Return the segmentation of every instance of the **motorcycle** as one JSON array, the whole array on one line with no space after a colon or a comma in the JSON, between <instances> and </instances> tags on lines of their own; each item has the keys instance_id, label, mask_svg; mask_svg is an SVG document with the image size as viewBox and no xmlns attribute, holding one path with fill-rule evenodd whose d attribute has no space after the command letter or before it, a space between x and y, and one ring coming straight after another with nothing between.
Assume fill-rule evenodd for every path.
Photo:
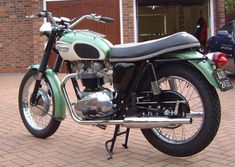
<instances>
[{"instance_id":1,"label":"motorcycle","mask_svg":"<svg viewBox=\"0 0 235 167\"><path fill-rule=\"evenodd\" d=\"M194 50L201 45L195 37L185 32L180 32L160 39L132 44L113 45L101 34L88 30L71 30L74 26L87 19L105 23L113 22L113 18L99 16L95 14L85 15L71 20L65 17L57 18L47 11L41 11L37 16L47 18L48 22L44 23L40 28L40 34L47 37L47 43L40 64L30 66L21 83L18 98L20 115L25 126L32 135L39 138L47 138L55 133L64 119L67 106L73 120L82 125L92 125L104 129L109 125L115 125L113 137L104 144L110 158L112 158L113 150L117 136L126 134L126 138L123 146L127 148L129 132L131 128L139 128L147 140L152 146L166 154L179 157L190 156L199 152L209 145L214 138L218 130L221 117L220 101L215 88L225 91L233 88L222 67L226 62L226 56L220 53L211 54L207 57ZM61 82L57 75L63 62L67 65L68 73ZM48 68L48 61L52 51L58 55L54 68ZM66 86L70 79L77 101L72 102ZM123 132L119 132L122 125L127 129ZM112 83L108 87L106 83Z\"/></svg>"}]
</instances>

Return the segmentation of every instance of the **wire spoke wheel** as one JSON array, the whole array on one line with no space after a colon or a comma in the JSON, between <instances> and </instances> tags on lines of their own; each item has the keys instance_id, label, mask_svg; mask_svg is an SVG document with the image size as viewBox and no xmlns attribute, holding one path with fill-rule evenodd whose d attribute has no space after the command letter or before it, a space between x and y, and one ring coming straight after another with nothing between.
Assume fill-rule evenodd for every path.
<instances>
[{"instance_id":1,"label":"wire spoke wheel","mask_svg":"<svg viewBox=\"0 0 235 167\"><path fill-rule=\"evenodd\" d=\"M35 86L37 75L38 74L36 70L30 70L25 76L22 81L20 88L19 97L19 104L20 114L23 122L25 126L29 131L29 132L35 136L40 138L44 138L48 137L54 133L58 128L60 124L60 121L55 120L54 115L54 101L53 92L47 78L44 75L41 80L39 89L37 93L35 103L32 103L32 99L31 101L33 91Z\"/></svg>"},{"instance_id":2,"label":"wire spoke wheel","mask_svg":"<svg viewBox=\"0 0 235 167\"><path fill-rule=\"evenodd\" d=\"M177 92L183 96L184 96L188 103L191 111L193 111L187 115L192 116L193 120L192 124L188 124L178 125L162 128L158 128L152 129L155 134L164 141L168 143L177 144L187 143L187 142L191 140L195 137L202 127L202 126L204 119L204 107L200 96L196 88L188 81L180 77L175 76L171 76L171 77L164 78L159 81L160 86L161 90L172 90ZM198 117L194 117L195 114Z\"/></svg>"},{"instance_id":3,"label":"wire spoke wheel","mask_svg":"<svg viewBox=\"0 0 235 167\"><path fill-rule=\"evenodd\" d=\"M173 64L160 66L156 71L159 79L158 83L159 83L161 90L170 91L174 92L180 96L186 101L188 106L186 110L179 108L177 118L186 117L192 118L192 124L177 124L165 127L149 129L143 129L141 130L143 134L150 144L160 151L166 154L180 157L193 155L201 151L209 145L214 138L218 130L220 122L221 114L221 109L219 99L217 93L215 89L208 81L199 70L195 69L193 66L182 63L171 63ZM149 83L144 83L145 87L140 90L148 89ZM171 100L169 96L167 100ZM173 101L176 99L172 99Z\"/></svg>"},{"instance_id":4,"label":"wire spoke wheel","mask_svg":"<svg viewBox=\"0 0 235 167\"><path fill-rule=\"evenodd\" d=\"M49 92L51 92L50 88L43 78L41 81L41 85L37 94L36 100L37 104L32 106L31 101L31 95L33 91L36 80L35 76L31 76L33 77L29 78L24 87L22 96L23 110L24 115L27 121L31 127L37 130L41 130L47 127L50 122L52 118L53 110L53 100Z\"/></svg>"}]
</instances>

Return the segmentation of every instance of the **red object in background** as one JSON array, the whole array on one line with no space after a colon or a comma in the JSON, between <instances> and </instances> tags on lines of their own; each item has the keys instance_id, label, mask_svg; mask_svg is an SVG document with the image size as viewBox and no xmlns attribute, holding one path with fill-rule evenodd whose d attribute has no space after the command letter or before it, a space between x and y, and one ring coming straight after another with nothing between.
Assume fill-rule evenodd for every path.
<instances>
[{"instance_id":1,"label":"red object in background","mask_svg":"<svg viewBox=\"0 0 235 167\"><path fill-rule=\"evenodd\" d=\"M207 24L204 18L202 18L201 23L201 29L200 36L200 40L199 40L201 44L206 44L207 40Z\"/></svg>"},{"instance_id":2,"label":"red object in background","mask_svg":"<svg viewBox=\"0 0 235 167\"><path fill-rule=\"evenodd\" d=\"M195 34L194 34L195 36L199 41L202 45L206 45L207 39L207 25L206 20L202 17L200 17L197 22L197 26Z\"/></svg>"}]
</instances>

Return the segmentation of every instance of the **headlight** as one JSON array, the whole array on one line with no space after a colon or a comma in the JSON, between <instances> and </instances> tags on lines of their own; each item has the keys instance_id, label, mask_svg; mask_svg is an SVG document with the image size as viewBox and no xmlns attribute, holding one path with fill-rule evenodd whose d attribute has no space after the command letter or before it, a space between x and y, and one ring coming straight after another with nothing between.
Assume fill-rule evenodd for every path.
<instances>
[{"instance_id":1,"label":"headlight","mask_svg":"<svg viewBox=\"0 0 235 167\"><path fill-rule=\"evenodd\" d=\"M41 36L46 35L48 38L50 36L52 29L52 27L50 23L48 22L45 23L40 27L39 32Z\"/></svg>"}]
</instances>

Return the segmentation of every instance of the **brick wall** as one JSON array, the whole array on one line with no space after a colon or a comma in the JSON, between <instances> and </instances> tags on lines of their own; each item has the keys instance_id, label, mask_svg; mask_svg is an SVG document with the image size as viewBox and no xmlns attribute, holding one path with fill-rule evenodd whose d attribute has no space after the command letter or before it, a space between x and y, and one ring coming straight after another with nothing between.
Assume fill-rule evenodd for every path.
<instances>
[{"instance_id":1,"label":"brick wall","mask_svg":"<svg viewBox=\"0 0 235 167\"><path fill-rule=\"evenodd\" d=\"M33 23L32 27L33 31L32 33L33 43L33 50L34 64L38 64L40 61L41 57L44 47L44 43L42 39L39 35L38 31L40 27L43 23L43 19L39 18L31 20L33 21L32 25ZM36 14L43 9L43 1L41 0L31 0L32 8L33 13Z\"/></svg>"},{"instance_id":2,"label":"brick wall","mask_svg":"<svg viewBox=\"0 0 235 167\"><path fill-rule=\"evenodd\" d=\"M235 12L231 12L233 13L229 13L225 15L226 19L226 23L230 21L235 20Z\"/></svg>"},{"instance_id":3,"label":"brick wall","mask_svg":"<svg viewBox=\"0 0 235 167\"><path fill-rule=\"evenodd\" d=\"M124 39L124 43L133 43L134 41L134 13L133 0L123 0L123 27Z\"/></svg>"},{"instance_id":4,"label":"brick wall","mask_svg":"<svg viewBox=\"0 0 235 167\"><path fill-rule=\"evenodd\" d=\"M224 0L215 0L214 4L215 6L214 8L215 12L214 10L215 16L215 32L217 32L217 30L225 24L225 15L224 4Z\"/></svg>"},{"instance_id":5,"label":"brick wall","mask_svg":"<svg viewBox=\"0 0 235 167\"><path fill-rule=\"evenodd\" d=\"M29 20L25 18L26 15L34 13L34 11L38 11L38 7L41 6L40 0L23 0L19 1L11 0L1 0L0 3L0 45L0 72L24 72L26 67L35 62L36 58L34 55L38 55L38 51L41 46L37 43L38 39L37 35L35 33L38 22L43 22L38 20Z\"/></svg>"}]
</instances>

